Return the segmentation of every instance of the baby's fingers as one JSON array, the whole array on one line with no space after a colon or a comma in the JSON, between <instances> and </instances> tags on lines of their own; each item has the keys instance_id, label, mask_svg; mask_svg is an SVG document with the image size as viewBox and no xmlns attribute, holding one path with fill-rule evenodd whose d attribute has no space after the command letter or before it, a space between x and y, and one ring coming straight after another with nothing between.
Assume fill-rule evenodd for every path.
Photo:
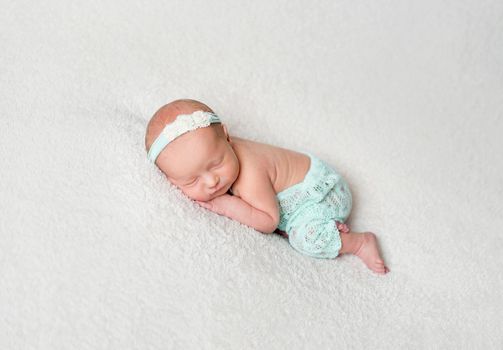
<instances>
[{"instance_id":1,"label":"baby's fingers","mask_svg":"<svg viewBox=\"0 0 503 350\"><path fill-rule=\"evenodd\" d=\"M345 233L349 233L350 230L349 229L346 225L343 224L339 229L341 232Z\"/></svg>"},{"instance_id":2,"label":"baby's fingers","mask_svg":"<svg viewBox=\"0 0 503 350\"><path fill-rule=\"evenodd\" d=\"M340 231L344 233L348 233L350 231L349 227L345 224L338 221L336 221L336 225L339 231Z\"/></svg>"}]
</instances>

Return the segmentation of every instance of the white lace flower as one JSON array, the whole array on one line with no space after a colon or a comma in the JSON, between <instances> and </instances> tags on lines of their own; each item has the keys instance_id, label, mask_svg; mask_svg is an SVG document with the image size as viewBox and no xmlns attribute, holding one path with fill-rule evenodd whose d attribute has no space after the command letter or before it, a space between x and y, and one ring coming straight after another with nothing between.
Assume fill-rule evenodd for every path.
<instances>
[{"instance_id":1,"label":"white lace flower","mask_svg":"<svg viewBox=\"0 0 503 350\"><path fill-rule=\"evenodd\" d=\"M197 111L189 115L179 115L174 122L168 125L164 128L162 132L169 142L173 141L176 138L187 132L200 128L209 126L212 118L212 114L207 112Z\"/></svg>"}]
</instances>

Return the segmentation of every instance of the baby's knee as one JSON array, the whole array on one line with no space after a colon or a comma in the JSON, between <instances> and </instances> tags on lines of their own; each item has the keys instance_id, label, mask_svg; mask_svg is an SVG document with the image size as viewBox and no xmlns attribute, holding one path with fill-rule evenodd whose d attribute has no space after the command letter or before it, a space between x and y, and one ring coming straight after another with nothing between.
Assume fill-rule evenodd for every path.
<instances>
[{"instance_id":1,"label":"baby's knee","mask_svg":"<svg viewBox=\"0 0 503 350\"><path fill-rule=\"evenodd\" d=\"M341 245L341 238L338 230L333 220L329 220L322 222L318 221L306 223L290 229L288 238L291 246L298 251L307 255L318 258L334 258L338 256Z\"/></svg>"}]
</instances>

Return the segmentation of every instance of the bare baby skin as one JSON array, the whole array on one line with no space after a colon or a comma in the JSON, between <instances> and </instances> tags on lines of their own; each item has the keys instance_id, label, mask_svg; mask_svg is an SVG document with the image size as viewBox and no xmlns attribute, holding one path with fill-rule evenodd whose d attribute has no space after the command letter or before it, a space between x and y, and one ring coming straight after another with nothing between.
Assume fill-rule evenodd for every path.
<instances>
[{"instance_id":1,"label":"bare baby skin","mask_svg":"<svg viewBox=\"0 0 503 350\"><path fill-rule=\"evenodd\" d=\"M275 232L280 218L278 203L276 195L285 189L302 182L310 167L310 158L302 153L237 137L231 136L224 124L213 124L207 127L196 129L179 136L164 148L156 160L156 164L170 182L179 188L183 193L203 207L216 213L238 221L266 234ZM379 253L376 236L371 232L351 232L346 224L335 222L341 234L342 246L338 254L355 254L374 272L384 274L389 271ZM179 114L190 114L198 110L213 112L210 108L201 102L183 99L174 101L163 106L155 113L148 124L145 139L145 144L147 151L164 127L174 121ZM280 231L284 235L288 234Z\"/></svg>"}]
</instances>

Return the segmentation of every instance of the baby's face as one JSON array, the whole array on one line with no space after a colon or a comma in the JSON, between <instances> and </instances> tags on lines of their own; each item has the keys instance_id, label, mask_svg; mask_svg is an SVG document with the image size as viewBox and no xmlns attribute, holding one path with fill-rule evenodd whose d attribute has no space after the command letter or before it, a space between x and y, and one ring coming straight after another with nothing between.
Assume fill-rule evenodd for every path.
<instances>
[{"instance_id":1,"label":"baby's face","mask_svg":"<svg viewBox=\"0 0 503 350\"><path fill-rule=\"evenodd\" d=\"M160 154L156 162L159 167L164 173L169 181L181 189L183 193L194 200L207 201L226 193L238 177L239 171L239 161L224 132L217 133L216 129L223 126L218 125L197 129L180 136L169 144Z\"/></svg>"}]
</instances>

